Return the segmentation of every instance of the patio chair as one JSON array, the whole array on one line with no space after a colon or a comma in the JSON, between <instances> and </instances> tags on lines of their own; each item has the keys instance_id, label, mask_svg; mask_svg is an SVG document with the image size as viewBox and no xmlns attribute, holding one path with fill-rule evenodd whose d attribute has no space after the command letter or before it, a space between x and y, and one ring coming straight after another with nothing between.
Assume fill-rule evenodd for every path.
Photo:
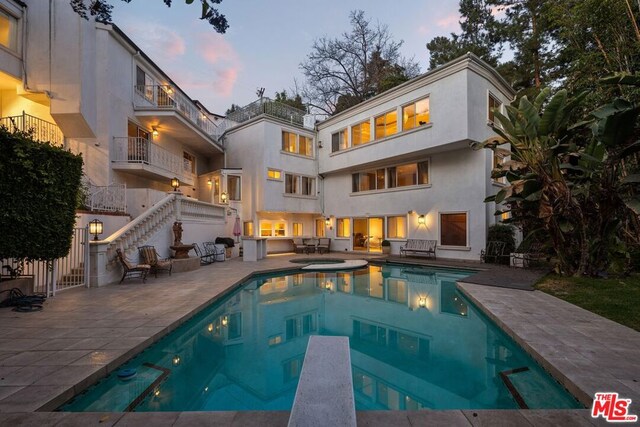
<instances>
[{"instance_id":1,"label":"patio chair","mask_svg":"<svg viewBox=\"0 0 640 427\"><path fill-rule=\"evenodd\" d=\"M320 254L325 253L329 253L330 251L330 245L331 239L329 238L320 238L319 241L318 246L317 244L316 249Z\"/></svg>"},{"instance_id":2,"label":"patio chair","mask_svg":"<svg viewBox=\"0 0 640 427\"><path fill-rule=\"evenodd\" d=\"M125 278L131 278L138 277L142 278L143 283L146 283L146 278L151 268L151 266L147 264L134 264L129 261L124 255L120 249L116 249L116 254L117 258L123 267L124 272L122 277L119 283L122 283Z\"/></svg>"},{"instance_id":3,"label":"patio chair","mask_svg":"<svg viewBox=\"0 0 640 427\"><path fill-rule=\"evenodd\" d=\"M217 244L214 242L203 242L203 246L205 250L205 254L213 259L213 261L224 261L226 250L218 247L221 244ZM221 257L223 259L218 259Z\"/></svg>"},{"instance_id":4,"label":"patio chair","mask_svg":"<svg viewBox=\"0 0 640 427\"><path fill-rule=\"evenodd\" d=\"M172 261L169 259L164 259L160 257L156 250L154 246L148 245L138 247L141 259L143 260L145 264L150 265L151 269L150 272L154 273L156 278L159 271L168 271L169 275L171 275L172 269Z\"/></svg>"},{"instance_id":5,"label":"patio chair","mask_svg":"<svg viewBox=\"0 0 640 427\"><path fill-rule=\"evenodd\" d=\"M523 242L522 243L513 255L513 265L516 266L521 262L522 267L528 268L541 262L550 260L550 256L545 252L543 243L533 242L529 243Z\"/></svg>"},{"instance_id":6,"label":"patio chair","mask_svg":"<svg viewBox=\"0 0 640 427\"><path fill-rule=\"evenodd\" d=\"M294 240L293 238L293 245L294 253L304 253L305 251L305 245L303 239L299 238L295 238Z\"/></svg>"},{"instance_id":7,"label":"patio chair","mask_svg":"<svg viewBox=\"0 0 640 427\"><path fill-rule=\"evenodd\" d=\"M487 263L499 263L501 259L509 256L508 254L504 255L505 242L497 241L488 241L485 249L481 250L480 257L481 261Z\"/></svg>"},{"instance_id":8,"label":"patio chair","mask_svg":"<svg viewBox=\"0 0 640 427\"><path fill-rule=\"evenodd\" d=\"M314 253L316 252L316 248L318 244L318 240L313 238L311 239L304 239L303 241L305 246L303 251L307 254Z\"/></svg>"},{"instance_id":9,"label":"patio chair","mask_svg":"<svg viewBox=\"0 0 640 427\"><path fill-rule=\"evenodd\" d=\"M193 243L194 249L195 252L198 257L200 257L200 261L201 265L207 265L212 263L215 262L215 254L208 253L205 251L203 251L197 243Z\"/></svg>"}]
</instances>

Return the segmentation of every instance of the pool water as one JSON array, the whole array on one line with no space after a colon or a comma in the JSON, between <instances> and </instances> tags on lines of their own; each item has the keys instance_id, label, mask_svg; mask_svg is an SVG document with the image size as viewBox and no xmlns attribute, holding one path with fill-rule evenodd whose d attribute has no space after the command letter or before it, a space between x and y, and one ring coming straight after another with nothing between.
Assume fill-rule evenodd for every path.
<instances>
[{"instance_id":1,"label":"pool water","mask_svg":"<svg viewBox=\"0 0 640 427\"><path fill-rule=\"evenodd\" d=\"M119 379L115 372L62 407L63 411L142 411L291 410L309 336L315 334L349 336L355 399L357 410L396 410L486 408L578 408L579 404L504 333L467 300L456 288L455 281L469 275L468 271L383 265L346 272L296 272L279 276L260 276L251 280L229 296L207 308L170 334L122 366L135 369L137 373L131 380Z\"/></svg>"}]
</instances>

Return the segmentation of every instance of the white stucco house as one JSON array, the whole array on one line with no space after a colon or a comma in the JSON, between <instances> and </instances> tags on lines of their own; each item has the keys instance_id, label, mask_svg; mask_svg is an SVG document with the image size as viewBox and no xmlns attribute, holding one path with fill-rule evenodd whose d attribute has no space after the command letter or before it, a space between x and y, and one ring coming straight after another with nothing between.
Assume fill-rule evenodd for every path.
<instances>
[{"instance_id":1,"label":"white stucco house","mask_svg":"<svg viewBox=\"0 0 640 427\"><path fill-rule=\"evenodd\" d=\"M491 67L470 53L321 122L300 110L263 98L223 118L189 96L117 26L86 21L73 12L67 0L41 1L0 0L0 123L9 128L32 129L38 138L52 141L84 156L86 181L94 210L81 218L80 225L97 216L106 222L101 242L92 244L92 283L101 284L115 280L114 250L118 246L134 258L141 244L152 244L168 256L172 222L178 218L185 223L184 241L200 242L231 235L237 217L245 237L265 237L271 252L290 251L293 237L330 237L333 251L380 252L382 240L390 240L395 254L407 238L438 240L438 257L477 260L489 225L496 222L494 207L483 203L485 197L496 192L501 184L489 178L494 159L490 150L473 151L469 144L491 137L492 108L502 106L514 97L514 91ZM171 178L180 181L180 195L172 191ZM117 215L105 215L105 211L115 211Z\"/></svg>"}]
</instances>

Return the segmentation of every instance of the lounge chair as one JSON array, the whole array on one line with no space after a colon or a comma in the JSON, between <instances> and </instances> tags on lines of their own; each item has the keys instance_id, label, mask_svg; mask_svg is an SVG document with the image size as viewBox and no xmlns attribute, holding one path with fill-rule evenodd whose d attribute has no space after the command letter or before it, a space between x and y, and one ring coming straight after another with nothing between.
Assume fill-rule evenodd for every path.
<instances>
[{"instance_id":1,"label":"lounge chair","mask_svg":"<svg viewBox=\"0 0 640 427\"><path fill-rule=\"evenodd\" d=\"M488 241L485 249L481 251L480 258L482 262L489 263L500 263L502 259L509 256L504 254L504 251L506 243L499 241Z\"/></svg>"},{"instance_id":2,"label":"lounge chair","mask_svg":"<svg viewBox=\"0 0 640 427\"><path fill-rule=\"evenodd\" d=\"M159 271L168 271L169 275L171 275L172 269L172 261L169 259L164 259L160 257L156 250L154 246L147 245L145 246L138 247L141 259L143 260L145 264L150 265L151 269L150 272L154 273L156 278Z\"/></svg>"},{"instance_id":3,"label":"lounge chair","mask_svg":"<svg viewBox=\"0 0 640 427\"><path fill-rule=\"evenodd\" d=\"M318 245L316 247L317 252L321 254L324 253L329 253L330 251L330 245L331 239L329 238L320 238L319 241Z\"/></svg>"},{"instance_id":4,"label":"lounge chair","mask_svg":"<svg viewBox=\"0 0 640 427\"><path fill-rule=\"evenodd\" d=\"M225 249L218 248L216 245L220 245L213 242L203 242L203 246L205 250L205 254L213 259L213 261L220 261L218 260L224 261L226 252ZM220 256L223 259L219 259Z\"/></svg>"},{"instance_id":5,"label":"lounge chair","mask_svg":"<svg viewBox=\"0 0 640 427\"><path fill-rule=\"evenodd\" d=\"M122 266L124 271L120 283L122 283L125 278L131 278L138 277L142 278L143 283L146 283L146 278L151 268L151 266L147 264L134 264L129 261L124 255L119 248L116 251L116 255Z\"/></svg>"},{"instance_id":6,"label":"lounge chair","mask_svg":"<svg viewBox=\"0 0 640 427\"><path fill-rule=\"evenodd\" d=\"M197 243L193 243L194 249L195 252L198 257L200 257L200 261L201 265L207 265L212 263L216 261L215 260L214 254L209 254L202 250L198 244Z\"/></svg>"},{"instance_id":7,"label":"lounge chair","mask_svg":"<svg viewBox=\"0 0 640 427\"><path fill-rule=\"evenodd\" d=\"M293 245L294 253L304 253L305 251L306 246L304 243L303 239L299 238L295 238L294 240L293 238Z\"/></svg>"}]
</instances>

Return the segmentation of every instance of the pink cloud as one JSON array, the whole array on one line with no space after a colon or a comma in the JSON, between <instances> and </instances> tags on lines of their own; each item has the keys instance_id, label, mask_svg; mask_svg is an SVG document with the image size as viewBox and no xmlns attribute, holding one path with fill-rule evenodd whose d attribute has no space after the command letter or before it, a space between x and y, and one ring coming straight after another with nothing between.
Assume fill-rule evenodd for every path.
<instances>
[{"instance_id":1,"label":"pink cloud","mask_svg":"<svg viewBox=\"0 0 640 427\"><path fill-rule=\"evenodd\" d=\"M220 96L226 97L230 96L232 92L237 79L239 70L236 68L231 67L229 68L223 69L217 72L217 78L214 83L214 87Z\"/></svg>"},{"instance_id":2,"label":"pink cloud","mask_svg":"<svg viewBox=\"0 0 640 427\"><path fill-rule=\"evenodd\" d=\"M175 31L168 27L159 24L139 22L137 24L125 24L125 32L154 60L158 60L162 58L174 59L185 54L186 46L184 38Z\"/></svg>"},{"instance_id":3,"label":"pink cloud","mask_svg":"<svg viewBox=\"0 0 640 427\"><path fill-rule=\"evenodd\" d=\"M457 29L461 18L458 12L452 13L440 19L436 20L436 25L440 28L453 31Z\"/></svg>"},{"instance_id":4,"label":"pink cloud","mask_svg":"<svg viewBox=\"0 0 640 427\"><path fill-rule=\"evenodd\" d=\"M231 96L240 71L242 69L242 65L238 55L232 45L219 34L213 33L203 33L198 36L197 52L203 59L207 63L211 66L215 78L211 84L213 88L219 96L226 97Z\"/></svg>"}]
</instances>

